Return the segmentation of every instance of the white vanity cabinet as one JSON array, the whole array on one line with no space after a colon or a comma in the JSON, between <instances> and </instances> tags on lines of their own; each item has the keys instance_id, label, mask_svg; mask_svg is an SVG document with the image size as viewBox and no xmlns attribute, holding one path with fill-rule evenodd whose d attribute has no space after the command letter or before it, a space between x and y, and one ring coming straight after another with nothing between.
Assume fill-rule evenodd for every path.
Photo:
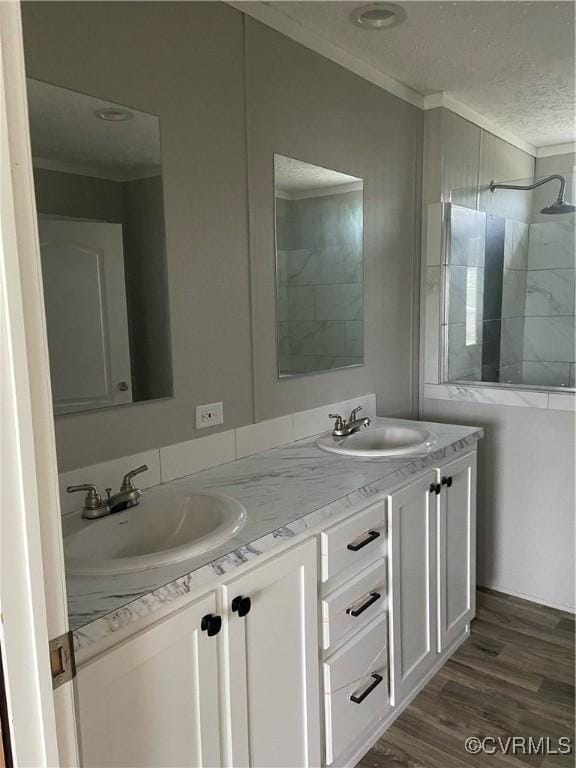
<instances>
[{"instance_id":1,"label":"white vanity cabinet","mask_svg":"<svg viewBox=\"0 0 576 768\"><path fill-rule=\"evenodd\" d=\"M469 623L474 616L476 452L469 452L414 475L388 492L377 493L328 523L303 534L297 542L279 541L277 550L214 580L209 593L139 632L80 665L76 684L82 764L85 768L171 767L250 768L344 768L355 764L466 636Z\"/></svg>"},{"instance_id":2,"label":"white vanity cabinet","mask_svg":"<svg viewBox=\"0 0 576 768\"><path fill-rule=\"evenodd\" d=\"M398 705L418 684L436 661L436 545L438 496L435 492L438 483L437 472L432 471L388 497L390 602L389 607L391 664L390 669L391 699L392 705Z\"/></svg>"},{"instance_id":3,"label":"white vanity cabinet","mask_svg":"<svg viewBox=\"0 0 576 768\"><path fill-rule=\"evenodd\" d=\"M317 570L316 539L309 539L298 546L248 571L223 587L224 625L223 648L226 677L225 691L228 698L226 725L226 766L260 768L314 767L320 765L320 700L318 663Z\"/></svg>"},{"instance_id":4,"label":"white vanity cabinet","mask_svg":"<svg viewBox=\"0 0 576 768\"><path fill-rule=\"evenodd\" d=\"M392 705L398 706L421 685L437 662L437 657L462 636L474 615L475 565L475 525L476 453L470 453L426 474L388 497L389 539L388 543L390 591L389 617L390 625L390 676Z\"/></svg>"},{"instance_id":5,"label":"white vanity cabinet","mask_svg":"<svg viewBox=\"0 0 576 768\"><path fill-rule=\"evenodd\" d=\"M220 743L217 636L210 636L200 629L205 616L216 614L216 593L212 593L152 627L129 639L80 669L76 684L80 745L83 768L155 768L173 766L189 766L211 768L221 765Z\"/></svg>"},{"instance_id":6,"label":"white vanity cabinet","mask_svg":"<svg viewBox=\"0 0 576 768\"><path fill-rule=\"evenodd\" d=\"M443 466L439 473L439 481L442 489L439 497L438 528L438 653L446 650L460 636L475 614L476 566L476 452L459 458Z\"/></svg>"},{"instance_id":7,"label":"white vanity cabinet","mask_svg":"<svg viewBox=\"0 0 576 768\"><path fill-rule=\"evenodd\" d=\"M82 763L86 767L140 768L199 767L305 768L320 765L320 700L318 663L317 568L316 540L312 538L262 564L251 568L203 598L124 642L81 668L76 681Z\"/></svg>"}]
</instances>

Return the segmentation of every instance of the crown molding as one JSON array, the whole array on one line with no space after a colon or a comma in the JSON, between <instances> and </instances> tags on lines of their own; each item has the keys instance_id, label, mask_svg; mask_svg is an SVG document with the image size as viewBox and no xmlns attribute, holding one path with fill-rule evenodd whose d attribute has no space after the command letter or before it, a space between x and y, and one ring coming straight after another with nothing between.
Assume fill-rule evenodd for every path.
<instances>
[{"instance_id":1,"label":"crown molding","mask_svg":"<svg viewBox=\"0 0 576 768\"><path fill-rule=\"evenodd\" d=\"M462 117L534 157L543 157L574 152L576 144L572 143L538 147L526 141L455 99L441 92L425 96L398 80L386 75L339 46L329 41L276 9L273 2L260 2L260 0L227 0L228 5L316 52L386 91L419 108L425 110L442 107Z\"/></svg>"},{"instance_id":2,"label":"crown molding","mask_svg":"<svg viewBox=\"0 0 576 768\"><path fill-rule=\"evenodd\" d=\"M576 153L576 142L568 142L564 143L538 147L536 158L544 158L554 156Z\"/></svg>"},{"instance_id":3,"label":"crown molding","mask_svg":"<svg viewBox=\"0 0 576 768\"><path fill-rule=\"evenodd\" d=\"M421 109L424 107L424 97L412 88L395 79L384 74L374 67L364 62L342 48L334 44L275 9L273 3L262 3L254 0L246 1L237 1L228 0L227 4L232 7L270 27L310 49L320 54L386 91Z\"/></svg>"},{"instance_id":4,"label":"crown molding","mask_svg":"<svg viewBox=\"0 0 576 768\"><path fill-rule=\"evenodd\" d=\"M499 126L489 119L477 112L471 109L464 104L444 93L437 93L425 97L424 109L427 110L439 107L443 107L466 119L530 155L536 158L538 150L536 146L518 137L511 132Z\"/></svg>"}]
</instances>

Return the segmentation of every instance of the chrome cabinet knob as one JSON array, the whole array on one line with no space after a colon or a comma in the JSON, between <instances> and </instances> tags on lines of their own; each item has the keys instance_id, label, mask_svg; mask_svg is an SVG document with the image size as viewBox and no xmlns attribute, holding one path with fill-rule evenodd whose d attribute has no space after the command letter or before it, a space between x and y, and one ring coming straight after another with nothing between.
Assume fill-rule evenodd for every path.
<instances>
[{"instance_id":1,"label":"chrome cabinet knob","mask_svg":"<svg viewBox=\"0 0 576 768\"><path fill-rule=\"evenodd\" d=\"M128 391L129 387L128 383L125 381L120 381L117 386L119 391L123 392Z\"/></svg>"}]
</instances>

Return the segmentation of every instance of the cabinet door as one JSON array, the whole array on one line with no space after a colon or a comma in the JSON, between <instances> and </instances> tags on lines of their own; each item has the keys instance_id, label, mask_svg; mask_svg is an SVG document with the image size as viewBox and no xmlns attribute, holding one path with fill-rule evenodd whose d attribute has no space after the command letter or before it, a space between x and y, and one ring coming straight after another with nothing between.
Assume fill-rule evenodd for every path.
<instances>
[{"instance_id":1,"label":"cabinet door","mask_svg":"<svg viewBox=\"0 0 576 768\"><path fill-rule=\"evenodd\" d=\"M436 515L439 496L429 489L437 483L437 475L435 471L388 497L389 533L390 630L391 680L391 703L397 706L407 694L414 690L426 675L436 658Z\"/></svg>"},{"instance_id":2,"label":"cabinet door","mask_svg":"<svg viewBox=\"0 0 576 768\"><path fill-rule=\"evenodd\" d=\"M223 588L226 619L224 629L225 659L228 695L226 744L229 751L226 757L226 766L258 768L276 768L318 766L320 761L319 687L317 609L317 548L315 540L309 540L229 583ZM234 598L250 598L249 612L242 616L247 606L233 612L232 608Z\"/></svg>"},{"instance_id":3,"label":"cabinet door","mask_svg":"<svg viewBox=\"0 0 576 768\"><path fill-rule=\"evenodd\" d=\"M205 598L115 648L80 670L77 679L77 703L79 716L82 763L84 767L138 768L220 766L218 691L217 637L200 631L202 616L216 611L215 593Z\"/></svg>"},{"instance_id":4,"label":"cabinet door","mask_svg":"<svg viewBox=\"0 0 576 768\"><path fill-rule=\"evenodd\" d=\"M438 652L443 651L462 634L475 613L475 580L476 480L476 452L458 459L444 466L440 471L442 486L439 508L438 529L439 544L438 575Z\"/></svg>"}]
</instances>

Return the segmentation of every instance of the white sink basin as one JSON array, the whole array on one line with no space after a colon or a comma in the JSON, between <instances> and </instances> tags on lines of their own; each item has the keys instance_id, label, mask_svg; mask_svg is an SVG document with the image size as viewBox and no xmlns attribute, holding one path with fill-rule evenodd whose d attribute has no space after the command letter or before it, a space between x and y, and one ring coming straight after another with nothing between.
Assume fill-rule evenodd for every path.
<instances>
[{"instance_id":1,"label":"white sink basin","mask_svg":"<svg viewBox=\"0 0 576 768\"><path fill-rule=\"evenodd\" d=\"M367 428L346 437L335 437L330 434L320 437L317 441L318 447L327 452L355 457L372 458L406 455L425 450L433 443L435 439L433 434L424 428L397 423L391 423L385 426L371 427Z\"/></svg>"},{"instance_id":2,"label":"white sink basin","mask_svg":"<svg viewBox=\"0 0 576 768\"><path fill-rule=\"evenodd\" d=\"M92 521L82 520L79 512L66 517L75 518L65 522L64 548L67 570L70 574L114 574L138 571L175 563L197 556L229 540L245 522L245 508L235 500L215 493L201 492L180 495L172 490L159 488L143 493L139 506Z\"/></svg>"}]
</instances>

